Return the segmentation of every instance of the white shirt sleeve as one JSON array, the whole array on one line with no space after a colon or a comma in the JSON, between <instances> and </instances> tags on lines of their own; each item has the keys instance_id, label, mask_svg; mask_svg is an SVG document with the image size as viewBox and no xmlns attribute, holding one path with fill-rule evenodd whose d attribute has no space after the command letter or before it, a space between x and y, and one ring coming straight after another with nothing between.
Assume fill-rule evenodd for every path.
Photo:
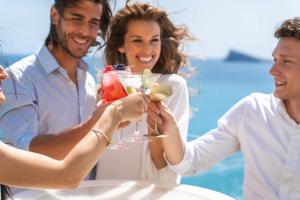
<instances>
[{"instance_id":1,"label":"white shirt sleeve","mask_svg":"<svg viewBox=\"0 0 300 200\"><path fill-rule=\"evenodd\" d=\"M38 122L37 119L37 108L36 101L34 98L34 93L30 88L30 84L24 81L25 77L19 77L15 74L9 73L9 79L3 82L3 90L6 97L5 103L0 106L0 138L4 141L16 147L21 148L27 150L31 141L33 137L37 135Z\"/></svg>"},{"instance_id":2,"label":"white shirt sleeve","mask_svg":"<svg viewBox=\"0 0 300 200\"><path fill-rule=\"evenodd\" d=\"M169 97L165 102L171 111L175 118L180 131L181 137L185 142L187 138L189 118L189 101L188 90L186 82L181 76L174 74L171 75L164 75L159 79L159 83L163 84L172 85L172 89L173 91L172 96ZM163 182L176 183L180 183L181 177L179 176L168 166L166 168L158 170L154 164L151 158L150 151L148 145L147 145L145 153L144 162L144 173L145 179L158 181Z\"/></svg>"},{"instance_id":3,"label":"white shirt sleeve","mask_svg":"<svg viewBox=\"0 0 300 200\"><path fill-rule=\"evenodd\" d=\"M218 127L210 131L204 135L190 142L185 144L185 151L183 160L178 164L170 167L177 173L183 175L193 175L200 172L206 170L214 164L228 156L236 152L240 149L240 145L239 140L237 134L237 128L242 121L243 117L242 113L240 108L243 107L244 101L242 100L220 118L218 122Z\"/></svg>"}]
</instances>

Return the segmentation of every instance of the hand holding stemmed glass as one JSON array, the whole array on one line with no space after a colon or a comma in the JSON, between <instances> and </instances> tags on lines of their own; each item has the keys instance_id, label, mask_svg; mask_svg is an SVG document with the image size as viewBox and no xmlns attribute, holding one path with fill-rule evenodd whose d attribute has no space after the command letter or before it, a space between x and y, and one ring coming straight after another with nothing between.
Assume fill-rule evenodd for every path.
<instances>
[{"instance_id":1,"label":"hand holding stemmed glass","mask_svg":"<svg viewBox=\"0 0 300 200\"><path fill-rule=\"evenodd\" d=\"M128 94L125 89L124 86L121 81L123 78L127 73L125 70L125 65L122 65L110 66L108 64L102 74L102 78L101 82L102 88L101 92L102 94L102 99L104 102L113 103L117 100L124 97L128 96ZM118 131L118 143L109 147L112 149L126 149L129 147L124 143L123 139L122 128Z\"/></svg>"},{"instance_id":2,"label":"hand holding stemmed glass","mask_svg":"<svg viewBox=\"0 0 300 200\"><path fill-rule=\"evenodd\" d=\"M137 92L142 92L140 89L142 85L141 78L140 74L139 74L130 73L125 76L123 76L121 81L126 90L129 96L130 94ZM139 126L140 120L136 120L138 121L135 121L135 130L132 137L125 140L128 142L142 142L144 141L141 133L139 129Z\"/></svg>"},{"instance_id":3,"label":"hand holding stemmed glass","mask_svg":"<svg viewBox=\"0 0 300 200\"><path fill-rule=\"evenodd\" d=\"M107 100L107 102L111 102L135 92L140 92L149 95L151 101L156 103L162 101L172 94L172 90L171 86L165 85L159 85L156 81L159 76L152 74L150 70L145 70L142 76L138 74L133 74L129 71L119 70L121 71L110 69L103 75L102 80L102 98ZM123 140L122 128L118 131L119 141L118 143L110 148L114 149L126 149L129 147L123 142L125 141L142 142L151 140L145 139L139 130L139 121L136 121L135 131L133 135L133 139L127 140ZM149 137L166 137L160 133L156 123L154 125L154 130L151 134L143 135Z\"/></svg>"},{"instance_id":4,"label":"hand holding stemmed glass","mask_svg":"<svg viewBox=\"0 0 300 200\"><path fill-rule=\"evenodd\" d=\"M157 74L152 74L151 70L145 69L142 75L136 74L130 74L125 77L124 76L125 80L121 80L126 89L128 94L130 94L134 92L141 92L150 96L151 101L156 103L164 100L169 96L172 94L172 90L171 86L165 85L161 85L156 82L159 76L155 75ZM150 134L143 135L140 131L139 128L139 121L136 121L135 127L135 131L132 138L131 138L126 141L133 142L144 142L151 141L151 136L152 137L166 137L162 134L160 134L159 130L156 123L154 125L154 131ZM150 138L146 138L142 136L150 137Z\"/></svg>"},{"instance_id":5,"label":"hand holding stemmed glass","mask_svg":"<svg viewBox=\"0 0 300 200\"><path fill-rule=\"evenodd\" d=\"M164 100L171 95L172 95L172 87L168 85L161 85L155 82L153 78L152 79L153 75L150 70L145 70L143 74L142 80L143 86L147 94L148 92L151 100L153 104L158 104ZM149 134L144 136L152 138L157 138L166 137L166 135L160 133L157 123L154 123L154 127L152 132ZM158 109L155 111L159 112Z\"/></svg>"}]
</instances>

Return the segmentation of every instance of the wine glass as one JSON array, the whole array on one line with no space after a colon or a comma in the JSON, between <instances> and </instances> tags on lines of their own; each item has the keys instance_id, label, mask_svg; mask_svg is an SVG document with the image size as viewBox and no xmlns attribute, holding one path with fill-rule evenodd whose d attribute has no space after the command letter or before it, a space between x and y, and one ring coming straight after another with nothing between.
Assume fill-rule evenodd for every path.
<instances>
[{"instance_id":1,"label":"wine glass","mask_svg":"<svg viewBox=\"0 0 300 200\"><path fill-rule=\"evenodd\" d=\"M120 77L122 83L126 90L129 95L135 92L140 92L140 89L142 85L141 76L142 75L138 74L130 73L131 74L126 74ZM143 136L140 131L139 128L140 121L139 120L135 122L135 130L131 138L127 138L126 141L129 142L141 142L145 141L143 138Z\"/></svg>"},{"instance_id":2,"label":"wine glass","mask_svg":"<svg viewBox=\"0 0 300 200\"><path fill-rule=\"evenodd\" d=\"M124 70L113 70L112 66L107 66L103 72L101 81L102 87L101 94L102 92L102 100L105 102L112 102L116 100L124 97L128 95L121 81L122 77L121 79L123 72L124 74L128 73ZM122 127L118 132L118 143L109 147L112 149L126 149L128 148L124 142L123 140Z\"/></svg>"}]
</instances>

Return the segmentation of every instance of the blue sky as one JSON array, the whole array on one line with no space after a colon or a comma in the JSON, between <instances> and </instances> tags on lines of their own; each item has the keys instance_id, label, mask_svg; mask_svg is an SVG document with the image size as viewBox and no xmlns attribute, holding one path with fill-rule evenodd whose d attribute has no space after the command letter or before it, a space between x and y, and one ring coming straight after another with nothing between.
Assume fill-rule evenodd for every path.
<instances>
[{"instance_id":1,"label":"blue sky","mask_svg":"<svg viewBox=\"0 0 300 200\"><path fill-rule=\"evenodd\" d=\"M187 25L192 35L202 40L198 42L189 43L186 49L192 55L201 55L207 57L225 57L229 49L236 49L252 55L264 58L271 58L271 53L277 42L273 35L275 28L285 19L299 15L300 1L296 0L228 0L224 1L220 0L154 0L148 1L160 6L167 10L173 20L177 24L183 24ZM0 22L0 39L5 53L23 53L28 54L34 51L42 43L48 32L49 26L49 10L54 0L0 0L0 11L1 15ZM124 0L118 0L118 7L124 6Z\"/></svg>"}]
</instances>

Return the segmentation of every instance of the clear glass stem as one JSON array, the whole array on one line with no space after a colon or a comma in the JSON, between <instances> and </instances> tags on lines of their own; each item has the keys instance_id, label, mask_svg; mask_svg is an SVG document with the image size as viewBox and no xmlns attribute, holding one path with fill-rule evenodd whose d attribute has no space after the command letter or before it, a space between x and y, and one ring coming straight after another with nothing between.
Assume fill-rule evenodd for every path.
<instances>
[{"instance_id":1,"label":"clear glass stem","mask_svg":"<svg viewBox=\"0 0 300 200\"><path fill-rule=\"evenodd\" d=\"M154 128L154 134L155 136L159 136L160 135L160 131L159 131L157 123L155 123Z\"/></svg>"},{"instance_id":2,"label":"clear glass stem","mask_svg":"<svg viewBox=\"0 0 300 200\"><path fill-rule=\"evenodd\" d=\"M136 121L135 129L135 133L137 133L137 136L140 138L142 138L142 135L139 129L139 121Z\"/></svg>"},{"instance_id":3,"label":"clear glass stem","mask_svg":"<svg viewBox=\"0 0 300 200\"><path fill-rule=\"evenodd\" d=\"M123 137L122 128L120 128L119 132L118 130L118 135L119 143L123 143Z\"/></svg>"}]
</instances>

